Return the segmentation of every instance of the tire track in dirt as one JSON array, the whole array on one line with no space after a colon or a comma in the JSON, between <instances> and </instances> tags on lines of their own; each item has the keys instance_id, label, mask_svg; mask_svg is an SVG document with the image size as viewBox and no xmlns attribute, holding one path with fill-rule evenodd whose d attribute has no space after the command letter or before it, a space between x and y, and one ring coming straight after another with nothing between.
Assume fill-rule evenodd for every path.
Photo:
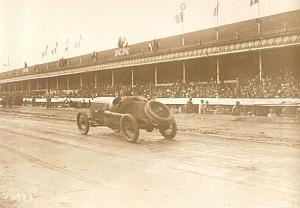
<instances>
[{"instance_id":1,"label":"tire track in dirt","mask_svg":"<svg viewBox=\"0 0 300 208\"><path fill-rule=\"evenodd\" d=\"M97 153L107 155L114 157L116 157L123 160L133 162L133 160L131 160L122 156L115 154L110 153L102 151L100 151L97 149L92 148L90 147L86 147L78 145L72 144L65 142L51 139L45 138L47 137L35 136L31 134L23 133L22 133L14 131L0 127L0 130L13 135L25 136L26 138L44 141L50 142L56 144L63 145L71 147L78 149L82 149ZM78 143L85 144L93 144L96 142L83 141L76 139L69 138L67 139L63 139L65 140L74 141ZM140 162L141 164L143 163L142 161L134 160L136 162Z\"/></svg>"},{"instance_id":2,"label":"tire track in dirt","mask_svg":"<svg viewBox=\"0 0 300 208\"><path fill-rule=\"evenodd\" d=\"M74 172L67 169L64 169L49 163L25 153L10 147L5 145L0 144L0 148L4 149L7 151L20 156L21 157L31 162L39 165L45 168L58 172L76 179L94 186L101 188L105 187L108 188L106 184L100 182L90 178L77 174Z\"/></svg>"}]
</instances>

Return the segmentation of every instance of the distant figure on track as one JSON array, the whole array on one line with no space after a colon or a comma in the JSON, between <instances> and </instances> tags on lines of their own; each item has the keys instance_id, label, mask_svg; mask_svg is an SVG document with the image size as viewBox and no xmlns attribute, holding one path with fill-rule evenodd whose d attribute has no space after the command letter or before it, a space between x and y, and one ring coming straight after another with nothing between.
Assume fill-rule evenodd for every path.
<instances>
[{"instance_id":1,"label":"distant figure on track","mask_svg":"<svg viewBox=\"0 0 300 208\"><path fill-rule=\"evenodd\" d=\"M51 110L51 97L50 90L48 90L48 94L46 96L46 108L50 110Z\"/></svg>"},{"instance_id":2,"label":"distant figure on track","mask_svg":"<svg viewBox=\"0 0 300 208\"><path fill-rule=\"evenodd\" d=\"M187 113L193 113L194 111L194 107L191 96L185 105L185 108Z\"/></svg>"},{"instance_id":3,"label":"distant figure on track","mask_svg":"<svg viewBox=\"0 0 300 208\"><path fill-rule=\"evenodd\" d=\"M12 108L13 102L13 98L11 94L9 94L7 99L8 107L11 108Z\"/></svg>"},{"instance_id":4,"label":"distant figure on track","mask_svg":"<svg viewBox=\"0 0 300 208\"><path fill-rule=\"evenodd\" d=\"M238 101L235 102L237 103L233 106L232 111L232 115L236 116L240 116L241 114L241 109L240 102Z\"/></svg>"}]
</instances>

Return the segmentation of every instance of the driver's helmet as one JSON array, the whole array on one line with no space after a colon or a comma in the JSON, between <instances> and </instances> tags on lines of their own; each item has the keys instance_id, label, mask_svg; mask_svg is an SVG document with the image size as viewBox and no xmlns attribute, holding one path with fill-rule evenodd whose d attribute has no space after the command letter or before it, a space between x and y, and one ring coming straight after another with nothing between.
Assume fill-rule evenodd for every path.
<instances>
[{"instance_id":1,"label":"driver's helmet","mask_svg":"<svg viewBox=\"0 0 300 208\"><path fill-rule=\"evenodd\" d=\"M113 109L117 108L119 104L121 101L121 96L117 96L117 97L113 99L112 103L110 104L109 109L113 110Z\"/></svg>"}]
</instances>

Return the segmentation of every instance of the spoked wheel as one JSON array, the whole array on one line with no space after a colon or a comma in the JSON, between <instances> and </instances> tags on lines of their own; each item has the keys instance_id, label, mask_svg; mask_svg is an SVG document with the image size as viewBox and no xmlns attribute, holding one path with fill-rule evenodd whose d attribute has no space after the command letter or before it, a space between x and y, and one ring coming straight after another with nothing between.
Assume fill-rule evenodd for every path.
<instances>
[{"instance_id":1,"label":"spoked wheel","mask_svg":"<svg viewBox=\"0 0 300 208\"><path fill-rule=\"evenodd\" d=\"M163 136L167 139L171 139L175 137L177 132L177 125L175 120L172 120L172 121L168 128L160 128L159 130L162 136Z\"/></svg>"},{"instance_id":2,"label":"spoked wheel","mask_svg":"<svg viewBox=\"0 0 300 208\"><path fill-rule=\"evenodd\" d=\"M82 112L79 112L77 115L77 125L79 130L82 135L86 135L89 131L89 119L86 113Z\"/></svg>"},{"instance_id":3,"label":"spoked wheel","mask_svg":"<svg viewBox=\"0 0 300 208\"><path fill-rule=\"evenodd\" d=\"M124 114L126 115L123 115L120 121L121 132L125 137L127 141L132 142L136 142L139 136L139 129L138 124L136 120L133 116L129 114Z\"/></svg>"},{"instance_id":4,"label":"spoked wheel","mask_svg":"<svg viewBox=\"0 0 300 208\"><path fill-rule=\"evenodd\" d=\"M146 115L150 117L153 121L160 124L169 123L173 119L172 114L169 108L164 104L157 101L151 100L153 101L148 101L146 105L145 110Z\"/></svg>"}]
</instances>

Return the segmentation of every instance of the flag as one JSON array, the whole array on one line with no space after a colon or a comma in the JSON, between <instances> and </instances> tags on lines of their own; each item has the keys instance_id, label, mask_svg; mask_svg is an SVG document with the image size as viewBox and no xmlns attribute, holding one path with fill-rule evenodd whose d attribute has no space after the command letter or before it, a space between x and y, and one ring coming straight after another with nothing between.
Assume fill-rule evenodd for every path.
<instances>
[{"instance_id":1,"label":"flag","mask_svg":"<svg viewBox=\"0 0 300 208\"><path fill-rule=\"evenodd\" d=\"M124 37L120 36L118 40L118 47L120 48L124 48L128 47L128 42L126 38L127 37Z\"/></svg>"},{"instance_id":2,"label":"flag","mask_svg":"<svg viewBox=\"0 0 300 208\"><path fill-rule=\"evenodd\" d=\"M155 51L159 49L159 46L158 39L153 39L153 40L149 42L148 47L149 51L151 52Z\"/></svg>"},{"instance_id":3,"label":"flag","mask_svg":"<svg viewBox=\"0 0 300 208\"><path fill-rule=\"evenodd\" d=\"M175 16L175 20L177 24L183 22L183 11L180 12L180 13Z\"/></svg>"},{"instance_id":4,"label":"flag","mask_svg":"<svg viewBox=\"0 0 300 208\"><path fill-rule=\"evenodd\" d=\"M217 2L216 6L214 8L213 12L213 16L217 16L218 14L218 12L219 8L218 10L219 6L219 2Z\"/></svg>"},{"instance_id":5,"label":"flag","mask_svg":"<svg viewBox=\"0 0 300 208\"><path fill-rule=\"evenodd\" d=\"M155 49L159 49L159 43L158 39L154 39L154 43Z\"/></svg>"},{"instance_id":6,"label":"flag","mask_svg":"<svg viewBox=\"0 0 300 208\"><path fill-rule=\"evenodd\" d=\"M68 46L65 47L65 52L69 51L68 50Z\"/></svg>"},{"instance_id":7,"label":"flag","mask_svg":"<svg viewBox=\"0 0 300 208\"><path fill-rule=\"evenodd\" d=\"M254 4L258 4L259 2L259 0L250 0L250 7L254 5Z\"/></svg>"},{"instance_id":8,"label":"flag","mask_svg":"<svg viewBox=\"0 0 300 208\"><path fill-rule=\"evenodd\" d=\"M151 42L149 42L148 47L149 51L152 52L153 50L153 48Z\"/></svg>"}]
</instances>

